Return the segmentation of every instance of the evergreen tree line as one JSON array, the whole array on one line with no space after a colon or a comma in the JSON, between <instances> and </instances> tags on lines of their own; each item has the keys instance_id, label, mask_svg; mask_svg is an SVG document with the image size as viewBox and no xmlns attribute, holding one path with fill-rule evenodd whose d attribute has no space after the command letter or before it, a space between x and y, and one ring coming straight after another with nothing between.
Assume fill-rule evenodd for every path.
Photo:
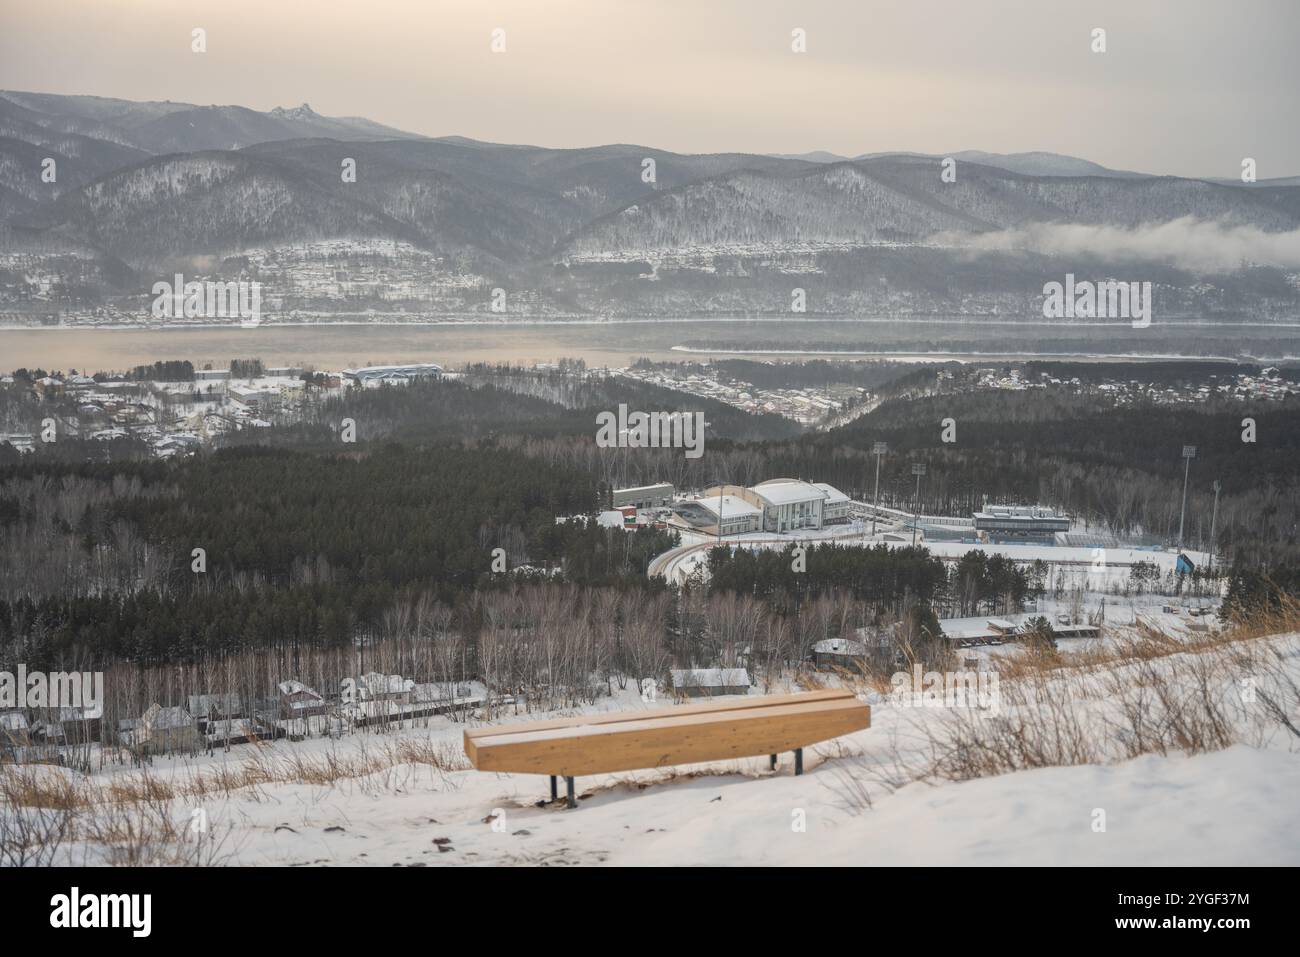
<instances>
[{"instance_id":1,"label":"evergreen tree line","mask_svg":"<svg viewBox=\"0 0 1300 957\"><path fill-rule=\"evenodd\" d=\"M809 545L798 551L793 545L783 550L718 547L710 550L708 562L710 591L757 595L769 601L784 614L795 610L811 598L839 590L868 605L880 621L893 621L902 615L905 605L918 604L934 609L943 617L1016 612L1029 600L1043 593L1043 570L1026 569L1004 556L973 550L949 566L922 547L892 548L883 544L868 547L826 543Z\"/></svg>"}]
</instances>

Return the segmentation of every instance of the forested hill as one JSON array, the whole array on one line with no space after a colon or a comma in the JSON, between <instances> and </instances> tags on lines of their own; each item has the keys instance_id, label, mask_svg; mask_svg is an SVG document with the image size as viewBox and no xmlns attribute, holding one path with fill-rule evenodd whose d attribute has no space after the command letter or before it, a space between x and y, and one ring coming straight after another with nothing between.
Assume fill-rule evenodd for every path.
<instances>
[{"instance_id":1,"label":"forested hill","mask_svg":"<svg viewBox=\"0 0 1300 957\"><path fill-rule=\"evenodd\" d=\"M341 642L376 623L398 594L411 589L451 604L462 600L471 589L507 585L515 576L493 571L494 550L501 549L509 571L527 564L552 570L564 580L593 586L631 580L643 585L647 561L673 544L674 537L651 529L634 533L555 518L590 513L597 505L596 485L591 476L539 461L514 450L449 444L424 449L383 442L361 452L326 454L267 448L226 450L165 465L128 463L67 465L32 460L0 470L4 549L0 551L0 646L27 641L30 661L89 654L159 661L236 648Z\"/></svg>"},{"instance_id":2,"label":"forested hill","mask_svg":"<svg viewBox=\"0 0 1300 957\"><path fill-rule=\"evenodd\" d=\"M269 435L239 433L226 440L232 444L267 444L338 448L340 421L354 420L358 444L382 438L418 443L470 440L503 435L526 435L534 439L561 437L595 439L598 414L626 405L629 411L704 412L707 439L759 440L794 437L803 428L791 420L772 414L753 415L713 399L693 396L616 376L592 376L580 379L560 374L484 367L466 374L465 379L418 382L404 388L357 390L324 401L305 422L276 429Z\"/></svg>"},{"instance_id":3,"label":"forested hill","mask_svg":"<svg viewBox=\"0 0 1300 957\"><path fill-rule=\"evenodd\" d=\"M1198 446L1188 485L1188 542L1198 548L1209 543L1214 480L1222 481L1216 536L1220 546L1249 561L1269 561L1294 555L1300 546L1300 403L1222 403L1217 406L1142 406L1117 409L1105 398L1028 391L928 396L889 403L828 435L770 452L778 468L800 468L857 489L872 488L874 462L869 453L875 441L887 442L891 451L882 461L882 499L911 510L915 495L911 464L926 462L920 508L933 514L969 514L985 502L1044 502L1069 510L1077 516L1109 521L1115 529L1171 538L1176 533L1181 501L1184 444ZM1242 441L1246 417L1255 420L1255 442ZM955 442L943 442L945 419L953 419Z\"/></svg>"}]
</instances>

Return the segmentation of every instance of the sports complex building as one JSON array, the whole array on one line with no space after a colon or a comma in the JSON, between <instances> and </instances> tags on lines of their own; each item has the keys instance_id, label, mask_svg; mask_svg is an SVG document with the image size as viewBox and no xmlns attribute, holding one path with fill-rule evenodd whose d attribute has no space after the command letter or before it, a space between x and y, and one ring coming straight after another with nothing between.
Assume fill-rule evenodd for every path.
<instances>
[{"instance_id":1,"label":"sports complex building","mask_svg":"<svg viewBox=\"0 0 1300 957\"><path fill-rule=\"evenodd\" d=\"M417 379L441 377L444 373L443 367L434 363L422 363L405 365L377 366L343 370L342 374L345 379L365 387L376 387L383 384L396 385L405 385Z\"/></svg>"},{"instance_id":2,"label":"sports complex building","mask_svg":"<svg viewBox=\"0 0 1300 957\"><path fill-rule=\"evenodd\" d=\"M1055 534L1068 532L1070 528L1070 519L1050 509L1033 506L988 506L985 511L973 513L975 532L992 543L1022 543L1055 544Z\"/></svg>"},{"instance_id":3,"label":"sports complex building","mask_svg":"<svg viewBox=\"0 0 1300 957\"><path fill-rule=\"evenodd\" d=\"M672 502L675 494L675 487L670 483L665 482L646 486L612 489L612 508L634 507L640 509L669 506Z\"/></svg>"},{"instance_id":4,"label":"sports complex building","mask_svg":"<svg viewBox=\"0 0 1300 957\"><path fill-rule=\"evenodd\" d=\"M735 485L715 486L702 492L697 499L677 502L672 507L674 524L708 534L721 534L725 535L765 532L779 533L803 529L820 529L827 524L849 520L849 496L825 483L814 483L796 479L780 478L766 481L748 488Z\"/></svg>"}]
</instances>

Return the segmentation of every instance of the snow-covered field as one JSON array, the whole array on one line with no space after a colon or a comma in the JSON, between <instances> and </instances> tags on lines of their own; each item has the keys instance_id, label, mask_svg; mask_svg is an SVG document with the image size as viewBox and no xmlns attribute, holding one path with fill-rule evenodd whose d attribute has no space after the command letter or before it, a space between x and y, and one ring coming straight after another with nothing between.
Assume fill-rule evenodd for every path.
<instances>
[{"instance_id":1,"label":"snow-covered field","mask_svg":"<svg viewBox=\"0 0 1300 957\"><path fill-rule=\"evenodd\" d=\"M462 726L441 718L424 727L330 740L240 746L210 758L157 760L148 773L163 788L177 789L159 804L189 839L202 820L212 847L211 862L266 865L612 864L616 865L745 864L917 865L940 864L1300 865L1300 738L1262 704L1276 700L1293 725L1300 725L1300 633L1092 666L1057 669L1041 683L1002 675L999 714L920 706L862 689L873 708L872 728L808 750L803 777L795 777L788 753L774 774L763 758L578 779L579 808L545 804L549 781L543 776L481 773L468 768L460 749ZM138 770L119 766L88 776L48 766L24 772L91 786L108 802L107 787L139 778ZM1200 698L1212 699L1227 737L1192 754L1176 742L1204 733ZM1025 753L1058 750L1058 758L969 772L1009 740ZM62 846L57 858L64 863L103 863L111 853L103 843L81 841ZM269 782L225 791L211 782L256 760ZM595 710L673 707L641 701L631 689L597 703ZM1134 745L1133 707L1151 719L1148 745ZM1175 691L1179 706L1148 700L1152 690ZM325 768L364 764L368 772L333 776ZM1064 747L1050 739L1063 730L1082 736ZM210 782L202 797L194 789L196 774Z\"/></svg>"},{"instance_id":2,"label":"snow-covered field","mask_svg":"<svg viewBox=\"0 0 1300 957\"><path fill-rule=\"evenodd\" d=\"M922 535L919 544L941 560L954 561L973 551L1003 556L1019 563L1040 561L1057 569L1064 582L1098 591L1124 589L1135 565L1154 565L1162 577L1172 576L1178 559L1178 551L1114 547L1101 548L1037 544L928 541ZM910 531L902 527L881 525L873 538L868 531L870 523L855 519L849 522L779 533L755 532L725 536L725 545L755 549L782 549L792 544L837 543L844 545L885 545L891 548L911 547ZM688 529L678 529L682 544L655 557L647 570L650 577L661 576L679 585L695 574L707 575L707 551L717 545L717 537ZM1208 562L1208 554L1186 548L1182 552L1200 568Z\"/></svg>"}]
</instances>

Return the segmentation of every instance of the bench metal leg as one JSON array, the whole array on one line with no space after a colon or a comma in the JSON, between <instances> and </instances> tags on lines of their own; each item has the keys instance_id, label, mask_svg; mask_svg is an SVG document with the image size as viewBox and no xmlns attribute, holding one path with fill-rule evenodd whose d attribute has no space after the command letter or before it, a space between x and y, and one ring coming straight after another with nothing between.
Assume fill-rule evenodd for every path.
<instances>
[{"instance_id":1,"label":"bench metal leg","mask_svg":"<svg viewBox=\"0 0 1300 957\"><path fill-rule=\"evenodd\" d=\"M553 775L550 778L550 798L551 802L555 802L558 798L557 787L557 777Z\"/></svg>"},{"instance_id":2,"label":"bench metal leg","mask_svg":"<svg viewBox=\"0 0 1300 957\"><path fill-rule=\"evenodd\" d=\"M803 771L803 748L798 748L794 750L795 760L795 775L802 775Z\"/></svg>"},{"instance_id":3,"label":"bench metal leg","mask_svg":"<svg viewBox=\"0 0 1300 957\"><path fill-rule=\"evenodd\" d=\"M769 757L769 770L775 770L777 763L777 755L772 753Z\"/></svg>"},{"instance_id":4,"label":"bench metal leg","mask_svg":"<svg viewBox=\"0 0 1300 957\"><path fill-rule=\"evenodd\" d=\"M567 789L567 808L576 808L575 792L574 777L569 776L565 778Z\"/></svg>"}]
</instances>

